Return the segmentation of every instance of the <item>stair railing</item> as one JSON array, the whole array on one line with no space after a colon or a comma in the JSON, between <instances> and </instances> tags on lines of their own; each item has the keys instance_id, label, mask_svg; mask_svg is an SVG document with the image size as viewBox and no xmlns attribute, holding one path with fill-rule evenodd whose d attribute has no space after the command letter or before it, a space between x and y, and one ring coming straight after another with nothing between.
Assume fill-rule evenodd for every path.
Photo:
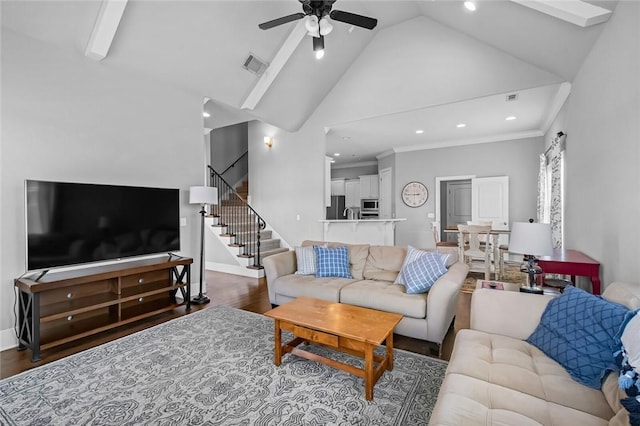
<instances>
[{"instance_id":1,"label":"stair railing","mask_svg":"<svg viewBox=\"0 0 640 426\"><path fill-rule=\"evenodd\" d=\"M219 225L227 226L227 232L223 236L235 237L232 246L241 248L241 252L240 257L253 257L253 265L249 267L252 269L262 269L260 249L261 243L261 231L265 229L266 223L262 217L245 201L241 197L229 183L218 173L211 166L207 166L210 174L210 186L218 188L218 204L213 206L211 213L218 218ZM255 246L255 252L252 251Z\"/></svg>"},{"instance_id":2,"label":"stair railing","mask_svg":"<svg viewBox=\"0 0 640 426\"><path fill-rule=\"evenodd\" d=\"M248 149L229 166L221 173L218 175L223 176L228 172L228 171L236 166L236 164L240 162L244 157L248 155Z\"/></svg>"}]
</instances>

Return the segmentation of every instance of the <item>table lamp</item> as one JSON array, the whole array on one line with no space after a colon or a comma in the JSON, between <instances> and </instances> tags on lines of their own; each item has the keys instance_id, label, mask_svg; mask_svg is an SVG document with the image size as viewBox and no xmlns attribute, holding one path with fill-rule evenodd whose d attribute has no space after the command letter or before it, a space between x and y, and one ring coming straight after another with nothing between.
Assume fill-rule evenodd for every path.
<instances>
[{"instance_id":1,"label":"table lamp","mask_svg":"<svg viewBox=\"0 0 640 426\"><path fill-rule=\"evenodd\" d=\"M217 188L204 186L195 186L190 187L189 198L189 204L200 204L201 208L200 212L201 217L200 250L200 278L199 295L192 298L191 303L198 304L205 304L210 302L209 298L203 294L203 287L205 279L204 269L204 217L206 213L205 208L206 205L214 205L218 204L218 195Z\"/></svg>"},{"instance_id":2,"label":"table lamp","mask_svg":"<svg viewBox=\"0 0 640 426\"><path fill-rule=\"evenodd\" d=\"M551 229L550 224L536 223L531 218L528 223L520 222L514 222L512 225L509 244L509 252L521 254L527 256L527 261L520 267L520 271L528 273L528 286L522 286L519 291L528 293L543 294L542 288L536 285L535 275L542 272L541 268L536 264L535 256L551 255L553 251L551 236Z\"/></svg>"}]
</instances>

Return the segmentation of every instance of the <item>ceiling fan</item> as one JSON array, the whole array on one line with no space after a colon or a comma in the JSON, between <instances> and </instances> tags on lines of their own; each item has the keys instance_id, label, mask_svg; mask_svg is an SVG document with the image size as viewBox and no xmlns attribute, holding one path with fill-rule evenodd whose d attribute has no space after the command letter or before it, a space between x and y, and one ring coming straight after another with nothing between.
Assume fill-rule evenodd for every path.
<instances>
[{"instance_id":1,"label":"ceiling fan","mask_svg":"<svg viewBox=\"0 0 640 426\"><path fill-rule=\"evenodd\" d=\"M259 24L259 28L265 30L303 18L305 19L305 26L309 34L313 36L313 49L316 53L316 57L321 58L324 52L324 36L328 34L332 31L333 27L327 18L371 30L375 28L377 24L377 19L339 10L332 10L332 7L336 0L298 0L302 5L303 11L282 17Z\"/></svg>"}]
</instances>

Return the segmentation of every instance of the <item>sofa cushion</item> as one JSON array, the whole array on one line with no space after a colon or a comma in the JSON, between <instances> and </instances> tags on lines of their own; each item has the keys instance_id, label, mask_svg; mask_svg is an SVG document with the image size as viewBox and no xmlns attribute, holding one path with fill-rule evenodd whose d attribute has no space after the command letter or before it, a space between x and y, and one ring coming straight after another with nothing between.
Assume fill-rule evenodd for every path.
<instances>
[{"instance_id":1,"label":"sofa cushion","mask_svg":"<svg viewBox=\"0 0 640 426\"><path fill-rule=\"evenodd\" d=\"M406 294L411 294L426 293L440 276L444 275L447 271L444 265L444 261L440 254L436 253L427 253L406 265L400 272L406 289Z\"/></svg>"},{"instance_id":2,"label":"sofa cushion","mask_svg":"<svg viewBox=\"0 0 640 426\"><path fill-rule=\"evenodd\" d=\"M313 249L316 255L316 278L329 277L352 278L349 270L348 251L346 246L344 246L333 248L329 248L318 246L313 246Z\"/></svg>"},{"instance_id":3,"label":"sofa cushion","mask_svg":"<svg viewBox=\"0 0 640 426\"><path fill-rule=\"evenodd\" d=\"M406 254L406 250L404 247L388 246L370 246L368 255L364 269L363 278L369 280L377 280L395 282Z\"/></svg>"},{"instance_id":4,"label":"sofa cushion","mask_svg":"<svg viewBox=\"0 0 640 426\"><path fill-rule=\"evenodd\" d=\"M353 278L358 279L363 279L363 272L369 251L369 244L348 244L337 242L326 242L322 241L304 240L301 245L304 246L325 246L332 248L343 246L347 246L349 257L350 273Z\"/></svg>"},{"instance_id":5,"label":"sofa cushion","mask_svg":"<svg viewBox=\"0 0 640 426\"><path fill-rule=\"evenodd\" d=\"M426 318L426 303L427 293L410 295L405 292L405 287L388 281L368 280L363 280L354 282L343 287L340 293L340 302L353 305L399 314L404 316L416 318Z\"/></svg>"},{"instance_id":6,"label":"sofa cushion","mask_svg":"<svg viewBox=\"0 0 640 426\"><path fill-rule=\"evenodd\" d=\"M609 419L604 419L598 416L556 403L550 400L533 397L515 390L469 376L452 373L447 373L440 389L437 401L429 422L429 426L450 426L454 425L469 426L486 426L505 425L514 426L539 426L543 425L566 426L609 426Z\"/></svg>"},{"instance_id":7,"label":"sofa cushion","mask_svg":"<svg viewBox=\"0 0 640 426\"><path fill-rule=\"evenodd\" d=\"M356 280L350 279L329 277L325 278L317 278L311 275L298 275L293 274L281 276L269 285L274 287L275 294L280 294L288 297L295 298L302 296L307 296L334 302L340 302L340 292L343 287L355 281Z\"/></svg>"},{"instance_id":8,"label":"sofa cushion","mask_svg":"<svg viewBox=\"0 0 640 426\"><path fill-rule=\"evenodd\" d=\"M595 389L600 389L602 380L607 373L616 369L613 353L618 349L622 324L629 311L626 307L606 300L568 285L560 296L550 301L542 315L539 325L527 340L566 368L570 375L577 381Z\"/></svg>"},{"instance_id":9,"label":"sofa cushion","mask_svg":"<svg viewBox=\"0 0 640 426\"><path fill-rule=\"evenodd\" d=\"M457 375L471 377L491 385L488 389L501 388L510 389L521 395L528 395L532 401L537 399L549 401L556 405L568 407L608 421L615 414L603 393L598 390L584 386L575 381L560 364L550 358L533 345L519 339L473 330L459 330L447 372ZM543 421L542 424L582 424L579 422L553 422ZM518 400L528 400L519 395ZM496 400L491 403L502 403Z\"/></svg>"}]
</instances>

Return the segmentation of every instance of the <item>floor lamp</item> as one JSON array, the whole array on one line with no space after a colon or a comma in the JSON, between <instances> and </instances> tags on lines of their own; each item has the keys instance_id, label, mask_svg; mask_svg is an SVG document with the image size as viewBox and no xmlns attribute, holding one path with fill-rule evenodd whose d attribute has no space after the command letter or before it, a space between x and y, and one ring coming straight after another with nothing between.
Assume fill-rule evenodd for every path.
<instances>
[{"instance_id":1,"label":"floor lamp","mask_svg":"<svg viewBox=\"0 0 640 426\"><path fill-rule=\"evenodd\" d=\"M518 253L527 256L527 261L523 263L520 270L528 274L528 286L523 286L519 289L522 292L538 294L543 294L543 289L536 285L535 275L542 273L541 268L536 264L537 260L535 256L551 255L553 250L550 224L536 223L531 219L529 223L519 222L514 222L511 229L509 245L509 252Z\"/></svg>"},{"instance_id":2,"label":"floor lamp","mask_svg":"<svg viewBox=\"0 0 640 426\"><path fill-rule=\"evenodd\" d=\"M200 251L200 280L199 295L192 298L191 303L196 304L205 304L210 302L209 298L203 294L203 287L205 278L204 251L204 217L206 213L205 208L206 205L218 205L218 195L217 188L204 186L194 186L190 188L189 197L189 203L201 205L200 215L201 215Z\"/></svg>"}]
</instances>

